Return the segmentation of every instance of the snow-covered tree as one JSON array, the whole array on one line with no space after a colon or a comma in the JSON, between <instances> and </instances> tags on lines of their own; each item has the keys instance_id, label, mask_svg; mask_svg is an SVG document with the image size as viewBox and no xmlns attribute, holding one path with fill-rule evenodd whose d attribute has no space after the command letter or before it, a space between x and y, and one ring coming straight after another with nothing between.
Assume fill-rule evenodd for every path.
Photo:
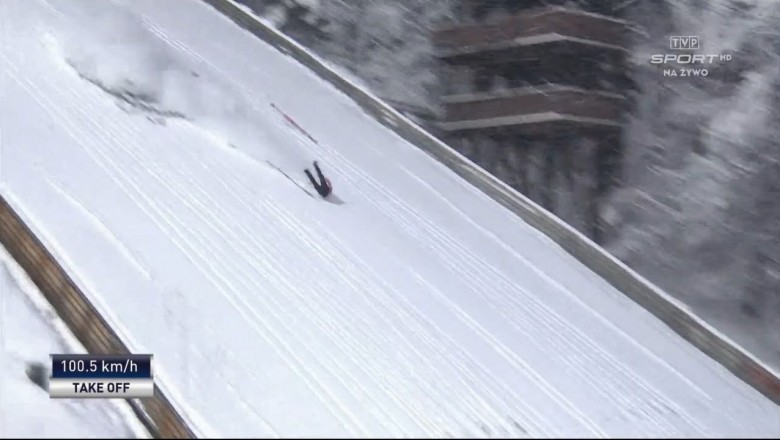
<instances>
[{"instance_id":1,"label":"snow-covered tree","mask_svg":"<svg viewBox=\"0 0 780 440\"><path fill-rule=\"evenodd\" d=\"M643 25L646 36L635 48L635 82L639 87L636 110L630 117L625 140L626 149L621 176L622 189L616 192L604 215L611 227L610 250L649 279L693 306L705 316L728 316L729 326L739 321L759 319L758 333L731 335L747 345L757 338L770 341L769 360L780 365L780 240L780 115L780 35L775 27L780 17L780 2L715 0L706 3L677 1L637 2L631 7L630 18ZM696 78L664 77L662 71L648 64L649 54L668 51L668 35L699 35L705 53L732 53L734 59L709 67L709 76Z\"/></svg>"}]
</instances>

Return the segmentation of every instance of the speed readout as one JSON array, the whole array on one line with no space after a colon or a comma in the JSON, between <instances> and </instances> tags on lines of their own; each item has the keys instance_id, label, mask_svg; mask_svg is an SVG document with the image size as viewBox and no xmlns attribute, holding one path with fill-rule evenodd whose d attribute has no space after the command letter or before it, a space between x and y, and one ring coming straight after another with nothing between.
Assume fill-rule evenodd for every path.
<instances>
[{"instance_id":1,"label":"speed readout","mask_svg":"<svg viewBox=\"0 0 780 440\"><path fill-rule=\"evenodd\" d=\"M147 378L152 377L151 368L151 355L52 355L52 378L59 378L120 378L124 379L135 378Z\"/></svg>"}]
</instances>

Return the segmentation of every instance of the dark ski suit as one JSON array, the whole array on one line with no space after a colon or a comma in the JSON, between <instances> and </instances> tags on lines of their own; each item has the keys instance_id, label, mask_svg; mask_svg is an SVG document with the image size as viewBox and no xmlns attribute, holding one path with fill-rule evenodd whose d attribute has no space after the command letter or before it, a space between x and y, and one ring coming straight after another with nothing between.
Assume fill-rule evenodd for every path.
<instances>
[{"instance_id":1,"label":"dark ski suit","mask_svg":"<svg viewBox=\"0 0 780 440\"><path fill-rule=\"evenodd\" d=\"M325 178L323 174L318 165L317 161L314 161L313 164L318 177L319 181L317 181L309 170L305 169L304 171L319 195L324 198L328 197L332 191L332 187L329 179Z\"/></svg>"}]
</instances>

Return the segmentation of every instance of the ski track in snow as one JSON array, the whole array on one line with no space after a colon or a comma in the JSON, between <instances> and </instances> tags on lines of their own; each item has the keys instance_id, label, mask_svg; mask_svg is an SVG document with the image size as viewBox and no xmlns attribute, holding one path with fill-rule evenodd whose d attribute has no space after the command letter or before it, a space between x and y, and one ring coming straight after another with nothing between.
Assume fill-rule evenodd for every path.
<instances>
[{"instance_id":1,"label":"ski track in snow","mask_svg":"<svg viewBox=\"0 0 780 440\"><path fill-rule=\"evenodd\" d=\"M73 196L60 184L56 182L43 171L41 173L54 190L73 205L78 210L94 224L101 234L109 238L112 242L135 268L147 278L151 279L152 275L150 270L146 268L144 264L138 260L137 256L133 255L133 251L128 248L122 241L117 238L106 224L98 216L91 212L79 201Z\"/></svg>"},{"instance_id":2,"label":"ski track in snow","mask_svg":"<svg viewBox=\"0 0 780 440\"><path fill-rule=\"evenodd\" d=\"M153 282L156 294L125 310L134 300L99 291L100 281L89 291L158 358L156 369L191 411L200 411L201 430L226 435L318 435L611 436L616 435L711 436L725 433L780 432L780 423L754 416L755 427L745 420L751 409L771 419L774 408L622 297L609 305L597 295L615 299L584 283L607 289L578 267L569 281L550 271L550 261L561 266L572 262L514 217L502 222L518 229L498 236L475 220L483 214L465 211L470 200L498 215L505 215L472 188L448 197L444 189L466 185L441 175L441 167L417 163L431 158L403 147L394 135L382 147L371 140L375 127L353 138L365 148L345 154L314 130L315 144L296 131L269 107L274 98L261 88L251 87L168 30L171 11L150 1L113 3L138 12L152 33L195 65L209 70L244 96L255 117L277 122L291 142L319 158L337 178L350 204L337 207L308 198L248 152L232 152L194 122L170 119L165 126L150 125L144 117L123 114L103 91L80 79L75 71L46 59L46 14L36 10L11 29L19 44L3 46L2 63L11 81L44 112L96 168L96 182L110 183L127 207L127 214L48 171L49 163L39 171L58 195L70 204L142 274L160 260L146 242L129 242L128 214L151 227L143 236L165 237L175 257L169 258L209 284L196 290L174 276ZM60 21L70 12L51 1L33 3L3 2L0 12L20 15L39 4ZM398 149L399 168L371 173L364 166L368 156L387 154ZM227 26L203 4L181 4L183 18L209 14L213 26ZM238 52L227 36L214 42L213 51ZM540 266L538 256L524 254L522 244L539 246L538 253L551 259ZM133 315L140 307L150 313L148 325L138 326ZM407 162L431 171L430 181L419 178ZM166 331L174 334L163 342L154 337ZM21 186L13 175L3 184ZM48 220L32 215L46 229ZM399 190L398 180L414 189ZM16 188L22 200L31 193ZM468 234L479 234L486 247ZM297 123L312 133L304 120Z\"/></svg>"}]
</instances>

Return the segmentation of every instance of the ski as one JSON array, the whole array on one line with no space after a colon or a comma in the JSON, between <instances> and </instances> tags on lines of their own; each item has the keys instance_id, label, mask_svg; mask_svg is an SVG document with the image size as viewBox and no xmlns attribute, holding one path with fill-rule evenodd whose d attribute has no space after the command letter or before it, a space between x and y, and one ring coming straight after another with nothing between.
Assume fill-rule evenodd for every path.
<instances>
[{"instance_id":1,"label":"ski","mask_svg":"<svg viewBox=\"0 0 780 440\"><path fill-rule=\"evenodd\" d=\"M312 142L319 147L318 141L302 127L290 116L280 109L273 101L270 105L274 110L280 114L285 121Z\"/></svg>"},{"instance_id":2,"label":"ski","mask_svg":"<svg viewBox=\"0 0 780 440\"><path fill-rule=\"evenodd\" d=\"M308 195L313 198L315 197L311 192L304 188L301 184L291 177L279 167L269 161L265 160L267 164L275 169Z\"/></svg>"}]
</instances>

